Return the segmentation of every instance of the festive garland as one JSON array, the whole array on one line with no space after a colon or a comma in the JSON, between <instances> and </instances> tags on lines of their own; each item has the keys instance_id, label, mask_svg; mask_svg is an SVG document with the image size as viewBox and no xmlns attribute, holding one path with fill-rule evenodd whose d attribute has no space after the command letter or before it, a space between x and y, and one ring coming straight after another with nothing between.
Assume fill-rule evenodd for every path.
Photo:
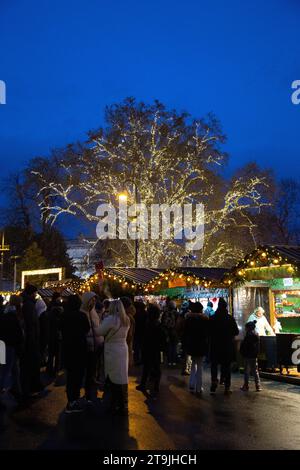
<instances>
[{"instance_id":1,"label":"festive garland","mask_svg":"<svg viewBox=\"0 0 300 470\"><path fill-rule=\"evenodd\" d=\"M286 256L283 256L275 247L269 246L260 246L233 267L230 272L224 276L224 283L229 285L233 284L236 286L240 285L254 278L251 274L257 273L256 279L262 278L263 279L271 279L274 275L274 269L276 269L278 276L280 273L279 269L281 269L282 277L284 274L295 277L299 271L299 267Z\"/></svg>"},{"instance_id":2,"label":"festive garland","mask_svg":"<svg viewBox=\"0 0 300 470\"><path fill-rule=\"evenodd\" d=\"M206 288L217 287L224 286L223 280L219 281L208 279L205 277L200 277L194 274L194 273L183 268L172 268L165 270L144 286L144 292L155 292L156 290L160 290L166 286L170 281L178 279L182 279L185 283L186 287L195 286L200 286Z\"/></svg>"}]
</instances>

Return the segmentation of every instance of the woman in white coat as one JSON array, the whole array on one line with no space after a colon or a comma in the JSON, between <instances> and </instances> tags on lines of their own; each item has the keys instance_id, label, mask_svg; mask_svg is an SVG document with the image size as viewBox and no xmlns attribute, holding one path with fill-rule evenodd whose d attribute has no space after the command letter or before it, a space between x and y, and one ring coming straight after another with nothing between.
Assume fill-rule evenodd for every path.
<instances>
[{"instance_id":1,"label":"woman in white coat","mask_svg":"<svg viewBox=\"0 0 300 470\"><path fill-rule=\"evenodd\" d=\"M259 336L264 336L268 335L271 336L275 336L274 330L272 328L264 314L265 312L263 308L261 307L257 307L253 313L249 316L248 321L248 322L255 321L256 321L256 331Z\"/></svg>"},{"instance_id":2,"label":"woman in white coat","mask_svg":"<svg viewBox=\"0 0 300 470\"><path fill-rule=\"evenodd\" d=\"M128 414L128 348L126 339L130 325L130 320L127 315L121 300L112 300L109 309L109 314L102 322L100 326L100 334L105 337L104 346L104 367L107 386L111 392L112 405L113 411L119 414Z\"/></svg>"}]
</instances>

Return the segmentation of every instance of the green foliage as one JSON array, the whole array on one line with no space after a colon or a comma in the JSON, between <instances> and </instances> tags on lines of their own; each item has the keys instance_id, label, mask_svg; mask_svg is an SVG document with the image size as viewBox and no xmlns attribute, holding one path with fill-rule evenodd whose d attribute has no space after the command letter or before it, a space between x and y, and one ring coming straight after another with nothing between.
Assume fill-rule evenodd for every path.
<instances>
[{"instance_id":1,"label":"green foliage","mask_svg":"<svg viewBox=\"0 0 300 470\"><path fill-rule=\"evenodd\" d=\"M42 250L38 246L37 242L33 242L25 251L24 255L18 267L19 275L20 277L22 271L42 269L49 267L48 263L46 259L42 254ZM40 287L45 279L46 278L39 276L35 276L30 278L29 282L34 284Z\"/></svg>"},{"instance_id":2,"label":"green foliage","mask_svg":"<svg viewBox=\"0 0 300 470\"><path fill-rule=\"evenodd\" d=\"M46 226L43 232L35 237L38 244L41 249L43 255L46 259L49 267L65 267L65 274L66 278L70 278L72 275L74 270L67 252L67 247L63 237L57 229L53 227Z\"/></svg>"}]
</instances>

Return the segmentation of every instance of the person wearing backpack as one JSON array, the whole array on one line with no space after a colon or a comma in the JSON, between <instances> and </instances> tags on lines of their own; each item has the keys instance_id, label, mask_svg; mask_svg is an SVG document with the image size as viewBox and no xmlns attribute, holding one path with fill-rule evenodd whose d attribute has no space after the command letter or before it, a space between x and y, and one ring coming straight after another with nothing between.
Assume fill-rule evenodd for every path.
<instances>
[{"instance_id":1,"label":"person wearing backpack","mask_svg":"<svg viewBox=\"0 0 300 470\"><path fill-rule=\"evenodd\" d=\"M245 326L246 330L246 334L240 346L240 353L244 359L244 383L240 390L245 391L249 391L249 377L252 372L255 380L256 391L259 392L262 390L260 382L258 367L258 363L257 359L259 351L259 336L256 330L256 320L247 322Z\"/></svg>"}]
</instances>

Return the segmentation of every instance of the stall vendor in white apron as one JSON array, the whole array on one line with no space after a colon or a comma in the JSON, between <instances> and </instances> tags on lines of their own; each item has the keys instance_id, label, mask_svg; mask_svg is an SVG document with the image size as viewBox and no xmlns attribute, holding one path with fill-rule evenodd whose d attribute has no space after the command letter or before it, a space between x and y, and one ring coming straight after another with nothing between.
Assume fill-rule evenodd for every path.
<instances>
[{"instance_id":1,"label":"stall vendor in white apron","mask_svg":"<svg viewBox=\"0 0 300 470\"><path fill-rule=\"evenodd\" d=\"M275 334L267 319L264 314L265 312L263 308L261 307L257 307L254 312L250 315L247 322L254 321L256 321L256 332L257 332L259 336L275 336Z\"/></svg>"}]
</instances>

